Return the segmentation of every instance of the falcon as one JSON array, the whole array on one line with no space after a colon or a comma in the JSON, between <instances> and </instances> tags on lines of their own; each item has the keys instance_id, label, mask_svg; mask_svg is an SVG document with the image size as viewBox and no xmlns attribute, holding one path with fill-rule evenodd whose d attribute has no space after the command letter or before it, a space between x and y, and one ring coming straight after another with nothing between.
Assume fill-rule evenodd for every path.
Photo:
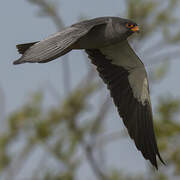
<instances>
[{"instance_id":1,"label":"falcon","mask_svg":"<svg viewBox=\"0 0 180 180\"><path fill-rule=\"evenodd\" d=\"M151 102L149 93L148 80L146 71L143 63L130 46L127 39L131 35L136 32L139 32L139 26L131 20L125 19L118 17L102 17L83 21L72 25L56 33L41 41L17 45L17 49L22 56L17 60L12 63L14 64L31 63L44 63L49 62L59 57L64 55L72 50L80 49L84 49L93 64L95 65L100 76L107 85L107 87L110 91L111 96L126 127L130 136L134 141L137 148L141 152L145 159L149 160L154 167L158 170L157 160L157 156L163 164L164 163L161 157L158 149L153 126L153 118Z\"/></svg>"}]
</instances>

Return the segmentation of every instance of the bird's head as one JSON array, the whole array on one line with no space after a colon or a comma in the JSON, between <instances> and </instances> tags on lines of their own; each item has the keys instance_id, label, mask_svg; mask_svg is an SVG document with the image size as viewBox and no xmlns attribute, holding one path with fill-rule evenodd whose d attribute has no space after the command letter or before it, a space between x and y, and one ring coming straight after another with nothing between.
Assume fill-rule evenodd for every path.
<instances>
[{"instance_id":1,"label":"bird's head","mask_svg":"<svg viewBox=\"0 0 180 180\"><path fill-rule=\"evenodd\" d=\"M131 33L138 32L138 34L140 30L138 25L136 23L132 22L127 22L125 25L125 26L127 30L128 31L133 32Z\"/></svg>"},{"instance_id":2,"label":"bird's head","mask_svg":"<svg viewBox=\"0 0 180 180\"><path fill-rule=\"evenodd\" d=\"M131 20L119 18L117 22L114 24L116 24L116 28L115 26L117 32L123 37L126 38L130 36L131 35L136 32L139 33L140 30L138 25L134 22Z\"/></svg>"}]
</instances>

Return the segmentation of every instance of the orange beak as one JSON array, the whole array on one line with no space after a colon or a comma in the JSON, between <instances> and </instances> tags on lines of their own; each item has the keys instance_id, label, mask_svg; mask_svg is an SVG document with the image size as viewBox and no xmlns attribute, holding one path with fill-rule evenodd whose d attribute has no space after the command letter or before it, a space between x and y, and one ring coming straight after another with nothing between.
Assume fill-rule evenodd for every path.
<instances>
[{"instance_id":1,"label":"orange beak","mask_svg":"<svg viewBox=\"0 0 180 180\"><path fill-rule=\"evenodd\" d=\"M130 29L134 32L140 32L140 30L138 26L136 26Z\"/></svg>"}]
</instances>

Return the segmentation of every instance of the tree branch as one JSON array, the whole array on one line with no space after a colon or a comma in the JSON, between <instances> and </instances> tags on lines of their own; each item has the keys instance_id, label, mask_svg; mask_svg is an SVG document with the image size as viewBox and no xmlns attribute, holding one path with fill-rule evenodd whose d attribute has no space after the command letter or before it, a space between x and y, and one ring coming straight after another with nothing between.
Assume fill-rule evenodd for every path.
<instances>
[{"instance_id":1,"label":"tree branch","mask_svg":"<svg viewBox=\"0 0 180 180\"><path fill-rule=\"evenodd\" d=\"M97 164L97 163L94 158L93 155L93 151L91 146L87 145L86 146L83 144L87 159L88 160L91 167L97 177L101 180L109 180L109 178L102 172Z\"/></svg>"}]
</instances>

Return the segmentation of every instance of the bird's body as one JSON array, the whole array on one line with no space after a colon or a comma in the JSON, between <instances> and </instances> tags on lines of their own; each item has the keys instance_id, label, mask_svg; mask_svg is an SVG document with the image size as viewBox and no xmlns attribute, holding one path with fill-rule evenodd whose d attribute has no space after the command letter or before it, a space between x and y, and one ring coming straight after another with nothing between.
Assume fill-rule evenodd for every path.
<instances>
[{"instance_id":1,"label":"bird's body","mask_svg":"<svg viewBox=\"0 0 180 180\"><path fill-rule=\"evenodd\" d=\"M82 26L88 26L90 27L94 24L91 22L96 22L98 26L93 26L93 28L84 36L79 39L76 44L78 49L88 49L103 48L103 47L118 43L119 42L126 39L127 38L120 33L119 32L119 27L113 26L114 23L115 25L117 21L118 23L119 18L114 17L110 18L106 17L108 18L98 18L91 20L89 20L89 23L82 23L81 27ZM74 27L78 27L79 25L79 23L73 25ZM95 36L95 34L98 34L98 36ZM85 22L87 22L86 20Z\"/></svg>"},{"instance_id":2,"label":"bird's body","mask_svg":"<svg viewBox=\"0 0 180 180\"><path fill-rule=\"evenodd\" d=\"M19 64L28 62L33 63L43 63L51 61L65 54L74 49L85 49L86 52L94 65L96 66L100 76L107 85L119 113L122 118L124 123L128 130L130 136L134 141L138 150L140 150L145 158L149 160L157 168L156 154L162 162L163 162L160 156L157 145L153 127L153 120L151 103L149 93L148 79L144 65L128 43L127 39L130 35L139 30L137 24L130 20L124 19L117 17L102 17L76 23L51 36L46 39L41 41L32 43L17 45L18 51L22 54L21 58L14 62L14 64Z\"/></svg>"}]
</instances>

